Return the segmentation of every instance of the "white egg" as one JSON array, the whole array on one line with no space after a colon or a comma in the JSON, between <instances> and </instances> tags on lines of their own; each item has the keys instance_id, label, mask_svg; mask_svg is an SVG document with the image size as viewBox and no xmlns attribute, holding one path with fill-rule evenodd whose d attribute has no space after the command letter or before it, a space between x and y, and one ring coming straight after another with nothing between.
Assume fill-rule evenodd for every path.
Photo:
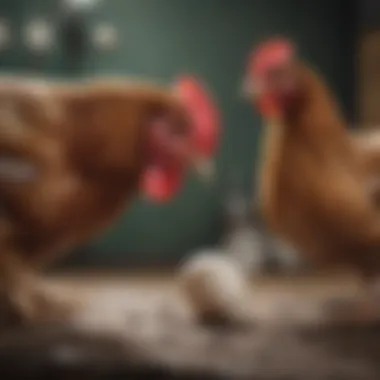
<instances>
[{"instance_id":1,"label":"white egg","mask_svg":"<svg viewBox=\"0 0 380 380\"><path fill-rule=\"evenodd\" d=\"M230 319L232 321L244 319L248 316L245 311L249 297L249 290L248 279L240 264L231 257L224 255L218 251L214 250L207 250L199 253L192 257L184 264L180 270L179 279L181 290L188 302L192 311L196 317L201 317L205 315L212 315Z\"/></svg>"}]
</instances>

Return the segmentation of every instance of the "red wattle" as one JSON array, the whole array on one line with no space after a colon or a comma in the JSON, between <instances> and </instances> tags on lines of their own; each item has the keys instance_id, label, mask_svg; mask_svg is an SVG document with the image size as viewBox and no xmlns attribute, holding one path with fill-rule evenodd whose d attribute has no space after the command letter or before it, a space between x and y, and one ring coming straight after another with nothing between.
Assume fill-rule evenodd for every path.
<instances>
[{"instance_id":1,"label":"red wattle","mask_svg":"<svg viewBox=\"0 0 380 380\"><path fill-rule=\"evenodd\" d=\"M178 191L181 185L181 178L182 176L178 173L172 173L166 172L163 168L157 167L148 167L145 171L142 177L140 186L142 191L148 198L156 203L164 203L170 201Z\"/></svg>"},{"instance_id":2,"label":"red wattle","mask_svg":"<svg viewBox=\"0 0 380 380\"><path fill-rule=\"evenodd\" d=\"M262 96L257 103L257 109L258 107L260 113L265 117L272 118L270 117L275 117L279 115L279 110L274 100L271 96Z\"/></svg>"},{"instance_id":3,"label":"red wattle","mask_svg":"<svg viewBox=\"0 0 380 380\"><path fill-rule=\"evenodd\" d=\"M255 49L251 54L248 65L248 75L252 76L255 78L261 78L265 77L268 71L271 67L276 66L281 63L289 60L293 56L295 48L291 41L283 38L269 40L262 43L257 47Z\"/></svg>"}]
</instances>

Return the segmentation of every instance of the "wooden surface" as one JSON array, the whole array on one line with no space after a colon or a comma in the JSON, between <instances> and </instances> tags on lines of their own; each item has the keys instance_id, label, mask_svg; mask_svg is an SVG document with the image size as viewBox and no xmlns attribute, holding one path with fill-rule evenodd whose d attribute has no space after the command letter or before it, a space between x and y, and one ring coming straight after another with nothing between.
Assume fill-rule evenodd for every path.
<instances>
[{"instance_id":1,"label":"wooden surface","mask_svg":"<svg viewBox=\"0 0 380 380\"><path fill-rule=\"evenodd\" d=\"M356 286L352 281L335 279L286 281L280 283L265 279L253 285L251 302L252 324L244 329L208 329L195 325L172 280L156 278L144 278L136 276L131 280L115 279L102 280L91 278L81 280L70 278L52 284L59 291L74 290L73 294L81 300L81 305L70 327L44 326L22 331L6 331L0 338L0 378L7 378L4 371L12 371L13 378L24 378L26 372L30 378L94 378L98 379L155 377L165 379L201 378L206 379L224 379L323 380L378 380L380 372L380 328L375 321L371 324L332 324L327 315L325 306L336 297L349 297L355 292Z\"/></svg>"}]
</instances>

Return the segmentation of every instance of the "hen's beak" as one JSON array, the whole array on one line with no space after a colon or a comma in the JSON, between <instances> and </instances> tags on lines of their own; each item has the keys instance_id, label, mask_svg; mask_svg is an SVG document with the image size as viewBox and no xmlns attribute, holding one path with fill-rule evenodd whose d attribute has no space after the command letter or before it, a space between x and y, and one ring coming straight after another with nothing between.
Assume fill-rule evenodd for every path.
<instances>
[{"instance_id":1,"label":"hen's beak","mask_svg":"<svg viewBox=\"0 0 380 380\"><path fill-rule=\"evenodd\" d=\"M198 177L204 182L208 184L212 183L214 181L216 174L214 159L201 156L196 156L193 161L193 167Z\"/></svg>"}]
</instances>

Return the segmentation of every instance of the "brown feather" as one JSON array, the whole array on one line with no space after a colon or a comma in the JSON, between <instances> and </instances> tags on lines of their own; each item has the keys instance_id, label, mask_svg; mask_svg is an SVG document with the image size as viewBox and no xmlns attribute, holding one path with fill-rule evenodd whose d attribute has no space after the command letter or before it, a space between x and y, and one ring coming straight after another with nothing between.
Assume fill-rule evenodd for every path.
<instances>
[{"instance_id":1,"label":"brown feather","mask_svg":"<svg viewBox=\"0 0 380 380\"><path fill-rule=\"evenodd\" d=\"M5 288L12 298L14 294L34 292L34 287L25 279L30 277L31 266L40 266L50 261L54 261L65 252L107 228L122 212L138 192L140 176L146 162L147 119L156 112L167 111L183 112L180 103L171 91L161 86L108 80L86 81L79 83L46 83L13 78L0 81L0 162L18 162L13 168L32 167L36 169L33 179L7 173L6 164L0 172L0 195L2 210L0 221L1 269L0 280L6 279ZM24 304L19 307L27 310Z\"/></svg>"},{"instance_id":2,"label":"brown feather","mask_svg":"<svg viewBox=\"0 0 380 380\"><path fill-rule=\"evenodd\" d=\"M361 156L352 141L338 107L326 85L312 70L302 65L298 68L302 89L302 100L284 114L283 118L269 128L266 145L268 151L263 155L261 182L264 214L271 228L289 241L318 265L335 264L352 266L363 272L373 272L378 265L380 257L376 251L380 248L380 218L372 196L367 187L367 173ZM268 160L268 156L276 159Z\"/></svg>"}]
</instances>

